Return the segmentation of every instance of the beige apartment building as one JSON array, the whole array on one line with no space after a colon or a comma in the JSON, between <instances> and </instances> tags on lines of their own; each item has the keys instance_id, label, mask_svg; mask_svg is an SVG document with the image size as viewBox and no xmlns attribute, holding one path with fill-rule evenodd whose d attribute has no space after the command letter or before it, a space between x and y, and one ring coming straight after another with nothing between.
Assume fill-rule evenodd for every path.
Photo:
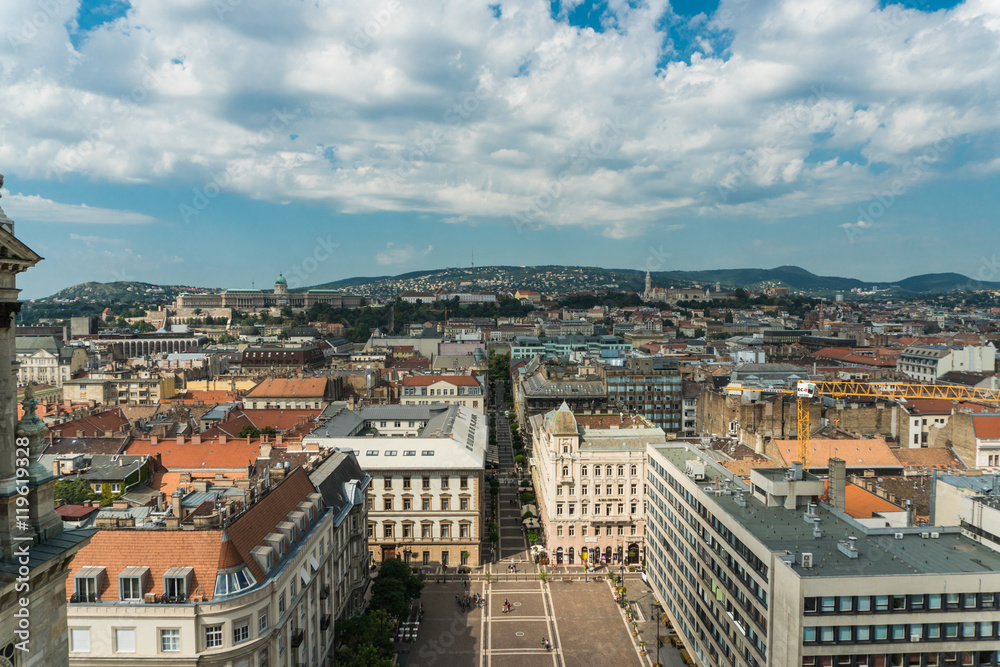
<instances>
[{"instance_id":1,"label":"beige apartment building","mask_svg":"<svg viewBox=\"0 0 1000 667\"><path fill-rule=\"evenodd\" d=\"M815 499L823 493L824 481L794 464L792 468L752 470L749 484L737 478L695 446L667 445L648 447L647 580L697 666L734 665L781 667L884 667L961 665L996 666L1000 644L1000 555L963 536L959 527L867 527Z\"/></svg>"},{"instance_id":2,"label":"beige apartment building","mask_svg":"<svg viewBox=\"0 0 1000 667\"><path fill-rule=\"evenodd\" d=\"M164 514L161 529L101 529L73 561L67 586L70 665L206 665L222 667L289 667L325 665L333 640L334 618L360 610L367 581L364 496L369 481L352 457L340 453L319 464L310 475L300 467L243 511L237 506L225 508L200 507L184 518L179 503Z\"/></svg>"},{"instance_id":3,"label":"beige apartment building","mask_svg":"<svg viewBox=\"0 0 1000 667\"><path fill-rule=\"evenodd\" d=\"M157 373L122 371L123 372L91 373L88 377L68 380L63 383L64 400L83 403L91 402L102 405L156 405L162 400L173 398L176 394L175 376L168 374L161 376Z\"/></svg>"},{"instance_id":4,"label":"beige apartment building","mask_svg":"<svg viewBox=\"0 0 1000 667\"><path fill-rule=\"evenodd\" d=\"M616 564L636 564L641 561L645 529L645 462L647 445L665 443L665 433L644 417L616 414L594 415L574 415L565 401L559 409L531 417L529 423L534 443L532 469L540 522L544 531L544 542L549 550L550 562L556 565L611 563Z\"/></svg>"},{"instance_id":5,"label":"beige apartment building","mask_svg":"<svg viewBox=\"0 0 1000 667\"><path fill-rule=\"evenodd\" d=\"M415 375L402 378L401 383L402 387L400 401L401 405L428 405L432 403L439 403L464 406L481 414L486 412L484 389L478 378L472 375Z\"/></svg>"},{"instance_id":6,"label":"beige apartment building","mask_svg":"<svg viewBox=\"0 0 1000 667\"><path fill-rule=\"evenodd\" d=\"M344 408L303 440L304 446L353 451L361 466L373 479L368 491L368 540L372 563L398 557L414 565L433 569L480 565L480 543L485 531L482 498L486 452L488 444L488 422L486 417L464 406L433 404L424 406L383 405L351 410Z\"/></svg>"}]
</instances>

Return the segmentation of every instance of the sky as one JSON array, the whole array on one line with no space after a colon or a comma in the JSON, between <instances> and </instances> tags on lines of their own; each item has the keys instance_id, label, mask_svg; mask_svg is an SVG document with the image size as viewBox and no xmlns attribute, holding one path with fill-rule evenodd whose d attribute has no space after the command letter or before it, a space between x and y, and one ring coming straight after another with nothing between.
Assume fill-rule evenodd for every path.
<instances>
[{"instance_id":1,"label":"sky","mask_svg":"<svg viewBox=\"0 0 1000 667\"><path fill-rule=\"evenodd\" d=\"M16 223L16 235L46 259L19 279L23 298L38 298L79 282L125 280L218 287L269 287L280 272L293 288L340 279L456 266L564 264L659 270L799 265L816 273L876 281L946 270L999 281L997 214L1000 194L1000 5L991 0L941 1L814 0L628 1L210 0L27 0L0 4L0 172L6 176L0 206Z\"/></svg>"}]
</instances>

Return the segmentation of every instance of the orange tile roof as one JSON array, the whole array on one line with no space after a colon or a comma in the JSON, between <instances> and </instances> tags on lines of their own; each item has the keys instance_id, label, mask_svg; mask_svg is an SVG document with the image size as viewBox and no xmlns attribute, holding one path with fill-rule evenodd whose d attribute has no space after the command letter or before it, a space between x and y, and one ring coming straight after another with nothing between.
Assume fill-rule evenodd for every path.
<instances>
[{"instance_id":1,"label":"orange tile roof","mask_svg":"<svg viewBox=\"0 0 1000 667\"><path fill-rule=\"evenodd\" d=\"M740 477L749 477L752 470L760 468L772 468L776 465L773 461L765 459L743 459L739 460L725 460L720 462L723 467Z\"/></svg>"},{"instance_id":2,"label":"orange tile roof","mask_svg":"<svg viewBox=\"0 0 1000 667\"><path fill-rule=\"evenodd\" d=\"M848 482L845 487L845 512L855 518L871 518L875 512L898 512L904 509L875 494L855 484ZM828 501L829 495L829 480L824 480L824 486L827 496L823 499Z\"/></svg>"},{"instance_id":3,"label":"orange tile roof","mask_svg":"<svg viewBox=\"0 0 1000 667\"><path fill-rule=\"evenodd\" d=\"M150 439L134 440L126 450L126 454L155 456L159 453L161 465L172 472L203 469L240 470L253 463L259 455L259 439L228 439L224 444L217 439L205 441L200 444L194 444L188 439L182 444L177 444L175 439L164 439L153 445Z\"/></svg>"},{"instance_id":4,"label":"orange tile roof","mask_svg":"<svg viewBox=\"0 0 1000 667\"><path fill-rule=\"evenodd\" d=\"M191 531L169 530L117 529L97 531L88 544L72 560L66 583L67 598L74 594L74 575L84 566L94 566L106 568L99 596L102 601L118 600L118 576L126 567L137 566L150 568L143 593L164 594L163 575L172 567L192 567L191 597L213 598L222 537L222 530L205 530Z\"/></svg>"},{"instance_id":5,"label":"orange tile roof","mask_svg":"<svg viewBox=\"0 0 1000 667\"><path fill-rule=\"evenodd\" d=\"M295 378L275 378L265 380L248 393L246 397L255 398L311 397L321 397L325 395L328 381L324 378L299 379Z\"/></svg>"},{"instance_id":6,"label":"orange tile roof","mask_svg":"<svg viewBox=\"0 0 1000 667\"><path fill-rule=\"evenodd\" d=\"M309 495L317 491L304 469L300 467L295 469L275 488L245 513L228 526L227 530L230 540L258 581L263 581L265 577L251 551L256 546L263 545L264 537L275 530L276 524L286 519L288 513L298 509L298 503L307 500Z\"/></svg>"},{"instance_id":7,"label":"orange tile roof","mask_svg":"<svg viewBox=\"0 0 1000 667\"><path fill-rule=\"evenodd\" d=\"M988 415L977 415L973 417L973 423L976 437L983 439L996 439L1000 438L1000 415L996 414Z\"/></svg>"},{"instance_id":8,"label":"orange tile roof","mask_svg":"<svg viewBox=\"0 0 1000 667\"><path fill-rule=\"evenodd\" d=\"M188 390L183 392L178 392L174 397L165 400L161 400L161 403L190 403L201 402L206 405L216 405L220 403L237 402L242 399L240 392L233 392L226 390Z\"/></svg>"},{"instance_id":9,"label":"orange tile roof","mask_svg":"<svg viewBox=\"0 0 1000 667\"><path fill-rule=\"evenodd\" d=\"M574 415L578 424L579 425L589 429L610 429L616 426L621 429L638 428L649 428L653 427L645 418L635 415L631 415L623 419L620 414L611 414L607 415Z\"/></svg>"},{"instance_id":10,"label":"orange tile roof","mask_svg":"<svg viewBox=\"0 0 1000 667\"><path fill-rule=\"evenodd\" d=\"M950 448L936 447L934 448L903 448L895 449L894 453L896 457L904 467L911 468L927 467L936 468L967 468Z\"/></svg>"},{"instance_id":11,"label":"orange tile roof","mask_svg":"<svg viewBox=\"0 0 1000 667\"><path fill-rule=\"evenodd\" d=\"M55 437L76 437L78 431L83 431L84 437L103 437L106 431L119 432L130 428L131 424L119 408L114 409L81 417L58 425L54 425L49 429Z\"/></svg>"},{"instance_id":12,"label":"orange tile roof","mask_svg":"<svg viewBox=\"0 0 1000 667\"><path fill-rule=\"evenodd\" d=\"M827 468L830 457L844 459L848 468L864 467L897 467L901 465L884 440L879 438L855 440L810 438L808 455L810 467ZM775 440L772 447L784 461L785 466L798 459L798 442L794 440Z\"/></svg>"},{"instance_id":13,"label":"orange tile roof","mask_svg":"<svg viewBox=\"0 0 1000 667\"><path fill-rule=\"evenodd\" d=\"M480 386L478 380L474 377L470 375L415 375L402 378L402 382L404 386L427 386L441 382L445 382L457 386L471 386L476 387Z\"/></svg>"}]
</instances>

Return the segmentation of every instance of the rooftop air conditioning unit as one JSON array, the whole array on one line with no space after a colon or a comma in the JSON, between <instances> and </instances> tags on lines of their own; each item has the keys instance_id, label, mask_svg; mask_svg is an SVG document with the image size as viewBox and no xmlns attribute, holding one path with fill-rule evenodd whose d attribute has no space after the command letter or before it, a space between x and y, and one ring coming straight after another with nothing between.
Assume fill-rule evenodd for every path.
<instances>
[{"instance_id":1,"label":"rooftop air conditioning unit","mask_svg":"<svg viewBox=\"0 0 1000 667\"><path fill-rule=\"evenodd\" d=\"M930 533L928 532L921 532L920 536L922 537L920 538L926 539L930 537Z\"/></svg>"},{"instance_id":2,"label":"rooftop air conditioning unit","mask_svg":"<svg viewBox=\"0 0 1000 667\"><path fill-rule=\"evenodd\" d=\"M801 564L804 569L812 569L813 565L813 553L801 553Z\"/></svg>"},{"instance_id":3,"label":"rooftop air conditioning unit","mask_svg":"<svg viewBox=\"0 0 1000 667\"><path fill-rule=\"evenodd\" d=\"M894 539L898 540L902 540L904 536L904 534L900 532L896 532L895 534L894 532Z\"/></svg>"},{"instance_id":4,"label":"rooftop air conditioning unit","mask_svg":"<svg viewBox=\"0 0 1000 667\"><path fill-rule=\"evenodd\" d=\"M939 539L940 537L940 533L938 532L931 532L930 535L931 539Z\"/></svg>"}]
</instances>

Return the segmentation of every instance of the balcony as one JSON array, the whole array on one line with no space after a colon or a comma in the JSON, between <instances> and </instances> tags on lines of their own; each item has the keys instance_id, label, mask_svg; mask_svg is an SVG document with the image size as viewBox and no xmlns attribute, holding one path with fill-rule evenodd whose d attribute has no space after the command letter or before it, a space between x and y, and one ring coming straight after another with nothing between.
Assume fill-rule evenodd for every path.
<instances>
[{"instance_id":1,"label":"balcony","mask_svg":"<svg viewBox=\"0 0 1000 667\"><path fill-rule=\"evenodd\" d=\"M290 644L293 649L297 649L304 641L304 629L296 629L291 631L291 635Z\"/></svg>"},{"instance_id":2,"label":"balcony","mask_svg":"<svg viewBox=\"0 0 1000 667\"><path fill-rule=\"evenodd\" d=\"M83 604L100 602L97 593L74 593L70 599L70 603L78 603Z\"/></svg>"}]
</instances>

